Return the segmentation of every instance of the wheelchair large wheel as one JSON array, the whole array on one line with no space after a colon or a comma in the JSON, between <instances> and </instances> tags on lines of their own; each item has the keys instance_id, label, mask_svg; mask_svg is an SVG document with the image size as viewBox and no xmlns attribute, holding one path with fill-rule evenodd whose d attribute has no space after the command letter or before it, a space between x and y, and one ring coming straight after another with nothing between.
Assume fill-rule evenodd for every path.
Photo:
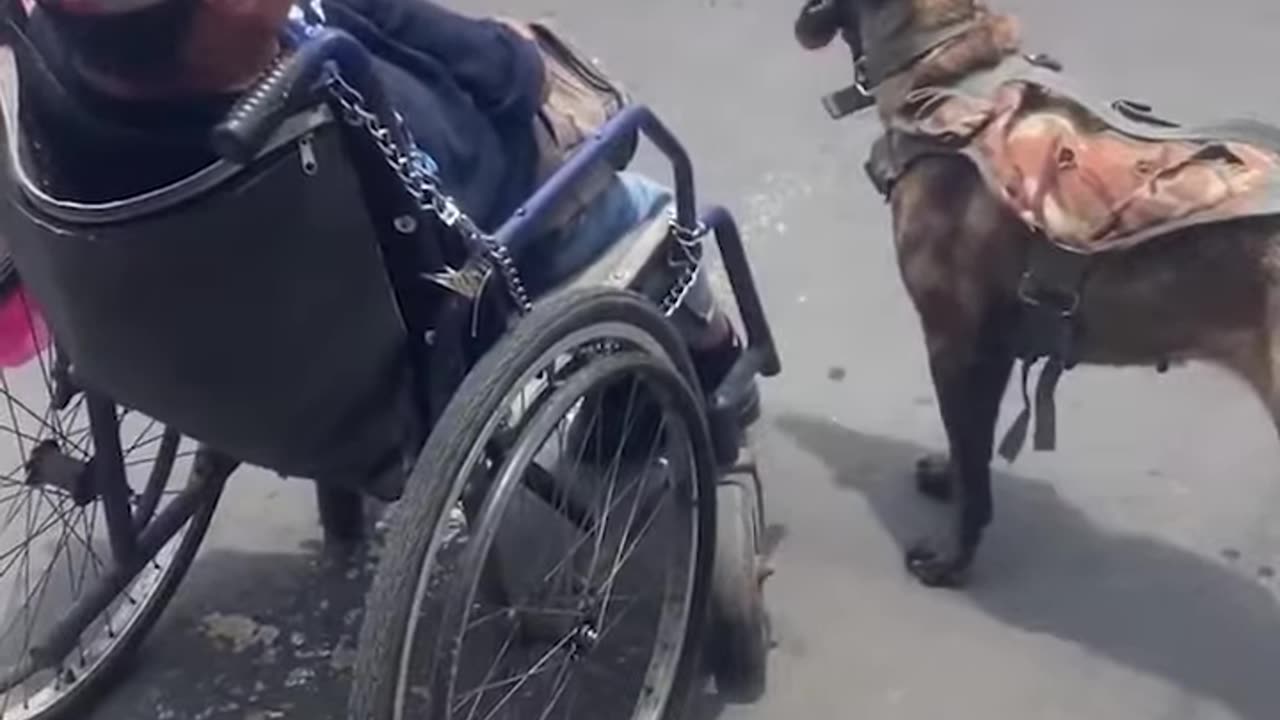
<instances>
[{"instance_id":1,"label":"wheelchair large wheel","mask_svg":"<svg viewBox=\"0 0 1280 720\"><path fill-rule=\"evenodd\" d=\"M365 719L516 720L588 717L598 720L671 720L678 718L699 675L698 652L707 610L715 537L715 468L705 414L691 383L691 366L677 334L646 300L628 293L595 289L547 301L525 318L470 372L429 439L389 528L388 546L370 593L354 678L351 716ZM602 408L609 408L609 423L600 422Z\"/></svg>"},{"instance_id":2,"label":"wheelchair large wheel","mask_svg":"<svg viewBox=\"0 0 1280 720\"><path fill-rule=\"evenodd\" d=\"M0 720L45 720L82 717L154 624L188 568L209 525L216 497L196 512L88 623L74 638L71 654L41 663L33 663L33 650L46 642L50 628L102 587L100 582L115 569L102 502L81 480L96 454L84 395L54 401L59 392L59 360L41 321L20 290L4 300L0 384L0 508ZM189 467L193 448L185 446L177 432L128 410L119 411L117 425L135 528L141 530L186 484L172 475ZM8 313L19 302L30 339L15 338Z\"/></svg>"}]
</instances>

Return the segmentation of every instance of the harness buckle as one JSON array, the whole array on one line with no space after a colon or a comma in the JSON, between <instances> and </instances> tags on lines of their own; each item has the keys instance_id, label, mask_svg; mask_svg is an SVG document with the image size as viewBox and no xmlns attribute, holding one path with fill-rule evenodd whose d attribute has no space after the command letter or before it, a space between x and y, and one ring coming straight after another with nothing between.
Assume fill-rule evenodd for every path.
<instances>
[{"instance_id":1,"label":"harness buckle","mask_svg":"<svg viewBox=\"0 0 1280 720\"><path fill-rule=\"evenodd\" d=\"M874 106L876 101L873 91L873 85L870 80L867 69L867 60L865 55L860 55L854 59L854 80L851 85L828 95L822 98L822 103L831 118L837 120Z\"/></svg>"},{"instance_id":2,"label":"harness buckle","mask_svg":"<svg viewBox=\"0 0 1280 720\"><path fill-rule=\"evenodd\" d=\"M853 87L865 96L872 97L872 90L867 70L867 56L863 54L854 59L854 80Z\"/></svg>"}]
</instances>

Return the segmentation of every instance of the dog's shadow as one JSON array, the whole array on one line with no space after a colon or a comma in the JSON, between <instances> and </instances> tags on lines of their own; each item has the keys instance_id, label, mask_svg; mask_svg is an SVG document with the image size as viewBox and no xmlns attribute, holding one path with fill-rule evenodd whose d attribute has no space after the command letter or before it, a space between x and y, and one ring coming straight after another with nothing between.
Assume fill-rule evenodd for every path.
<instances>
[{"instance_id":1,"label":"dog's shadow","mask_svg":"<svg viewBox=\"0 0 1280 720\"><path fill-rule=\"evenodd\" d=\"M977 607L1003 622L1029 632L1052 635L1145 673L1159 676L1195 695L1217 698L1245 720L1272 720L1280 706L1280 688L1274 678L1280 663L1280 607L1272 593L1244 570L1141 535L1101 527L1043 482L1002 474L995 478L996 520L981 554L968 595ZM783 431L831 467L840 486L862 493L878 519L901 545L916 539L935 515L924 509L926 501L915 493L908 472L924 449L900 442L865 435L807 416L787 416L778 422Z\"/></svg>"}]
</instances>

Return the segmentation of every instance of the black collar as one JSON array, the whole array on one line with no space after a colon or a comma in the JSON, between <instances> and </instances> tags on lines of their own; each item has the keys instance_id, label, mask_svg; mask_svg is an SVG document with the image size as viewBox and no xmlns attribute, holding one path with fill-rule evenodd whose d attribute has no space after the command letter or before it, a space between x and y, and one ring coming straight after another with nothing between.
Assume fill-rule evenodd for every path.
<instances>
[{"instance_id":1,"label":"black collar","mask_svg":"<svg viewBox=\"0 0 1280 720\"><path fill-rule=\"evenodd\" d=\"M870 49L853 58L854 80L852 84L823 98L824 106L831 117L838 119L874 106L876 102L875 89L889 77L906 69L926 54L976 27L976 17L971 17L928 32L910 32L908 18L896 16L892 18L879 17L860 29L868 36L885 39L869 43L858 43L862 47Z\"/></svg>"},{"instance_id":2,"label":"black collar","mask_svg":"<svg viewBox=\"0 0 1280 720\"><path fill-rule=\"evenodd\" d=\"M889 36L879 41L864 43L868 50L855 64L855 70L864 73L860 82L868 89L873 89L889 77L906 69L926 54L976 27L976 18L969 18L937 29L925 32L908 32L896 37Z\"/></svg>"}]
</instances>

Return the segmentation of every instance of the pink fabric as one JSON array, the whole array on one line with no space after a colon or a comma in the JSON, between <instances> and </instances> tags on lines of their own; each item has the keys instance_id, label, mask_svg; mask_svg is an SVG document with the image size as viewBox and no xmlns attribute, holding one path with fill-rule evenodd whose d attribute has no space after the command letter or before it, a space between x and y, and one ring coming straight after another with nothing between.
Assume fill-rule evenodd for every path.
<instances>
[{"instance_id":1,"label":"pink fabric","mask_svg":"<svg viewBox=\"0 0 1280 720\"><path fill-rule=\"evenodd\" d=\"M0 300L0 368L15 368L24 365L49 346L50 336L47 326L42 316L23 288L19 288Z\"/></svg>"}]
</instances>

